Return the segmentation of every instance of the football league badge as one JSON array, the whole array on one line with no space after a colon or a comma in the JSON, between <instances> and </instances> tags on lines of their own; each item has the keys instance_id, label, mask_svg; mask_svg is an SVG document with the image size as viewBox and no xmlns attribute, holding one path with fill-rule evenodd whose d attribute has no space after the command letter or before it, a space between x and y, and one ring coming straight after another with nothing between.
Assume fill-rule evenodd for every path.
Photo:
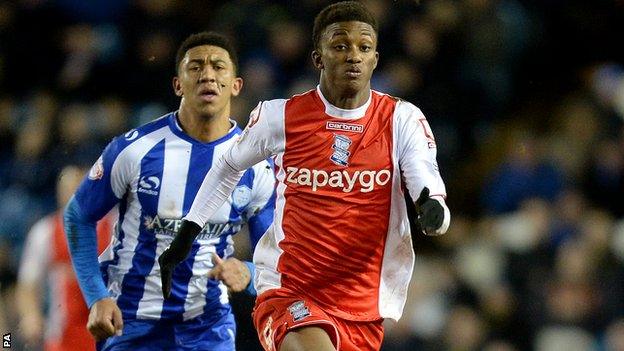
<instances>
[{"instance_id":1,"label":"football league badge","mask_svg":"<svg viewBox=\"0 0 624 351\"><path fill-rule=\"evenodd\" d=\"M335 134L334 143L332 147L334 151L330 159L334 163L341 166L348 166L349 156L350 155L349 148L352 142L347 136Z\"/></svg>"},{"instance_id":2,"label":"football league badge","mask_svg":"<svg viewBox=\"0 0 624 351\"><path fill-rule=\"evenodd\" d=\"M289 306L288 309L292 317L295 322L299 321L311 315L311 314L308 308L305 304L305 302L300 300L301 301L297 301Z\"/></svg>"}]
</instances>

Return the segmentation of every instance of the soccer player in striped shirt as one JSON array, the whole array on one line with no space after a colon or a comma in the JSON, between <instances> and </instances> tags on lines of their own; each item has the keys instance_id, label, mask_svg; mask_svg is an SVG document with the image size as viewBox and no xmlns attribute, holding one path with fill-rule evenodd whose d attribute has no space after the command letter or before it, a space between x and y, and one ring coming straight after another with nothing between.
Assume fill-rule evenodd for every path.
<instances>
[{"instance_id":1,"label":"soccer player in striped shirt","mask_svg":"<svg viewBox=\"0 0 624 351\"><path fill-rule=\"evenodd\" d=\"M437 167L435 139L425 117L417 107L403 100L372 90L370 80L378 61L377 44L378 33L375 19L360 2L348 1L329 5L314 20L312 61L321 74L318 88L290 98L261 102L252 114L248 125L240 139L209 172L175 239L159 260L161 266L168 267L184 259L195 236L208 218L230 192L245 168L271 155L275 158L278 185L274 223L260 240L253 255L256 268L254 283L258 293L253 318L261 343L266 350L357 351L380 349L383 336L383 318L397 319L401 316L414 263L414 254L403 191L405 187L416 201L421 227L428 236L446 233L450 223L450 212L445 203L446 189Z\"/></svg>"},{"instance_id":2,"label":"soccer player in striped shirt","mask_svg":"<svg viewBox=\"0 0 624 351\"><path fill-rule=\"evenodd\" d=\"M171 274L171 295L167 300L162 297L161 272L157 259L174 238L206 174L239 137L241 131L230 118L230 100L241 91L243 81L238 75L236 55L230 43L220 34L203 32L190 36L181 44L176 57L177 73L173 80L174 93L181 98L179 110L168 114L113 139L104 151L80 186L65 211L65 226L73 262L83 294L90 309L88 328L98 342L98 349L103 351L128 350L234 350L236 329L227 290L255 292L250 282L254 266L231 257L234 251L232 237L247 222L253 247L270 225L273 217L275 179L271 164L264 159L248 167L227 198L202 226L187 258ZM119 218L111 245L97 260L95 249L95 223L115 205L119 205Z\"/></svg>"}]
</instances>

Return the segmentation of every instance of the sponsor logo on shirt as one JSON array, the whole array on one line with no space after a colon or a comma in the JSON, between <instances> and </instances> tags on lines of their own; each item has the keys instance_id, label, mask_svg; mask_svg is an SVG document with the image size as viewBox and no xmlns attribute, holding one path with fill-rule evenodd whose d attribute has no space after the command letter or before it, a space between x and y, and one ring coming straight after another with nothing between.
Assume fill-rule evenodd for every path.
<instances>
[{"instance_id":1,"label":"sponsor logo on shirt","mask_svg":"<svg viewBox=\"0 0 624 351\"><path fill-rule=\"evenodd\" d=\"M155 176L142 176L139 180L138 188L137 191L143 193L156 196L158 195L158 189L160 185L160 179Z\"/></svg>"},{"instance_id":2,"label":"sponsor logo on shirt","mask_svg":"<svg viewBox=\"0 0 624 351\"><path fill-rule=\"evenodd\" d=\"M182 219L162 218L157 215L153 217L147 215L143 217L143 223L146 229L153 231L155 234L164 235L175 237L182 223ZM199 234L197 238L203 240L216 238L224 234L232 234L238 232L242 225L229 222L227 223L221 223L217 224L211 223L207 223Z\"/></svg>"},{"instance_id":3,"label":"sponsor logo on shirt","mask_svg":"<svg viewBox=\"0 0 624 351\"><path fill-rule=\"evenodd\" d=\"M305 305L304 301L298 301L289 306L288 309L292 317L295 322L302 320L307 317L311 315L310 311L309 310Z\"/></svg>"},{"instance_id":4,"label":"sponsor logo on shirt","mask_svg":"<svg viewBox=\"0 0 624 351\"><path fill-rule=\"evenodd\" d=\"M390 170L386 170L372 171L368 170L351 173L346 170L340 171L336 170L329 173L327 171L314 169L291 167L286 167L287 175L286 182L311 187L313 192L321 188L328 186L334 188L341 188L344 193L352 192L359 184L359 191L364 193L373 191L377 185L380 186L386 185L391 179L391 174Z\"/></svg>"},{"instance_id":5,"label":"sponsor logo on shirt","mask_svg":"<svg viewBox=\"0 0 624 351\"><path fill-rule=\"evenodd\" d=\"M332 147L334 151L330 159L334 163L341 166L348 166L349 154L350 156L349 148L352 142L348 137L341 135L335 135L334 143Z\"/></svg>"},{"instance_id":6,"label":"sponsor logo on shirt","mask_svg":"<svg viewBox=\"0 0 624 351\"><path fill-rule=\"evenodd\" d=\"M102 178L104 174L103 160L103 156L100 156L91 168L88 175L88 178L92 180L98 180Z\"/></svg>"},{"instance_id":7,"label":"sponsor logo on shirt","mask_svg":"<svg viewBox=\"0 0 624 351\"><path fill-rule=\"evenodd\" d=\"M131 141L137 138L139 134L138 130L134 129L132 130L131 130L124 135L126 140Z\"/></svg>"},{"instance_id":8,"label":"sponsor logo on shirt","mask_svg":"<svg viewBox=\"0 0 624 351\"><path fill-rule=\"evenodd\" d=\"M360 133L362 133L364 128L364 126L359 124L345 123L341 122L329 121L326 124L326 129L330 130L345 131Z\"/></svg>"}]
</instances>

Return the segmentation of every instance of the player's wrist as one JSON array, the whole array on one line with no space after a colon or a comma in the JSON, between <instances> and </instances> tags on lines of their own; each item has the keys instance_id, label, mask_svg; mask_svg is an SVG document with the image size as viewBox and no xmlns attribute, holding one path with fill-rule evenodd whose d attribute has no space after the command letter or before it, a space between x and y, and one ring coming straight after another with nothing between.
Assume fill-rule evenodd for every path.
<instances>
[{"instance_id":1,"label":"player's wrist","mask_svg":"<svg viewBox=\"0 0 624 351\"><path fill-rule=\"evenodd\" d=\"M253 278L255 274L255 265L251 262L247 261L243 261L249 271L249 281L245 290L247 293L253 296L257 296L257 292L254 285L254 280Z\"/></svg>"},{"instance_id":2,"label":"player's wrist","mask_svg":"<svg viewBox=\"0 0 624 351\"><path fill-rule=\"evenodd\" d=\"M167 251L168 256L167 259L176 263L182 262L190 252L194 241L201 231L202 228L197 224L191 221L186 220L182 220L182 222L178 232Z\"/></svg>"},{"instance_id":3,"label":"player's wrist","mask_svg":"<svg viewBox=\"0 0 624 351\"><path fill-rule=\"evenodd\" d=\"M450 212L445 204L443 197L438 196L430 197L428 188L424 187L419 197L416 202L416 206L418 217L418 221L423 232L427 235L440 235L446 232L450 223Z\"/></svg>"}]
</instances>

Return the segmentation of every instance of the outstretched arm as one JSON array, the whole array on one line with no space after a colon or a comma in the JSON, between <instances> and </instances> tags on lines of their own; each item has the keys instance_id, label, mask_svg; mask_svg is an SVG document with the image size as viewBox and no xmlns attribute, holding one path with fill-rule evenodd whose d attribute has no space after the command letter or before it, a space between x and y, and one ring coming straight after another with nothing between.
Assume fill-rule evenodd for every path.
<instances>
[{"instance_id":1,"label":"outstretched arm","mask_svg":"<svg viewBox=\"0 0 624 351\"><path fill-rule=\"evenodd\" d=\"M216 163L207 173L189 211L183 220L178 232L171 244L158 259L160 265L163 295L167 299L170 294L172 274L176 265L186 259L192 247L194 241L206 223L228 198L237 184L246 169L265 159L275 151L269 144L271 133L276 129L270 127L267 122L260 118L261 104L251 114L249 124L238 140Z\"/></svg>"},{"instance_id":2,"label":"outstretched arm","mask_svg":"<svg viewBox=\"0 0 624 351\"><path fill-rule=\"evenodd\" d=\"M186 259L190 252L193 243L207 221L222 205L227 199L242 176L243 172L235 169L228 164L223 156L210 170L205 177L188 214L183 220L176 236L168 248L163 253L158 260L160 266L163 295L166 299L170 296L172 275L175 266Z\"/></svg>"}]
</instances>

